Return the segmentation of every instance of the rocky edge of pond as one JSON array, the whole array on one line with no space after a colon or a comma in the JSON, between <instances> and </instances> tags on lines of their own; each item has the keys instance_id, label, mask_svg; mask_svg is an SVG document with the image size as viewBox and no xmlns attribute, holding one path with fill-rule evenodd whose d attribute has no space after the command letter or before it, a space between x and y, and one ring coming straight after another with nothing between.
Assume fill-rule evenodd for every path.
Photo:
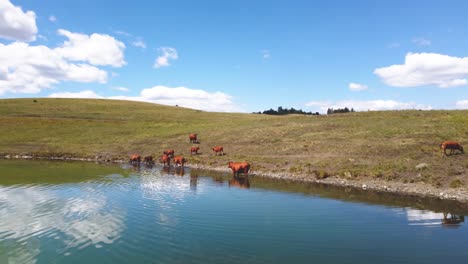
<instances>
[{"instance_id":1,"label":"rocky edge of pond","mask_svg":"<svg viewBox=\"0 0 468 264\"><path fill-rule=\"evenodd\" d=\"M465 203L468 203L468 190L465 188L438 188L422 183L412 183L392 182L376 179L361 179L348 177L344 178L336 175L332 175L323 179L317 179L308 175L288 173L275 173L263 172L252 172L248 174L254 176L265 177L282 180L287 180L299 182L322 184L343 187L355 188L363 190L394 193L405 196L429 197L447 200L453 200ZM127 160L104 160L96 158L80 158L69 156L42 156L22 155L2 154L0 159L28 159L51 160L74 161L83 161L105 163L125 163ZM185 166L190 168L201 169L223 172L232 172L228 167L211 166L195 164ZM427 164L419 164L418 166L422 167L427 166Z\"/></svg>"}]
</instances>

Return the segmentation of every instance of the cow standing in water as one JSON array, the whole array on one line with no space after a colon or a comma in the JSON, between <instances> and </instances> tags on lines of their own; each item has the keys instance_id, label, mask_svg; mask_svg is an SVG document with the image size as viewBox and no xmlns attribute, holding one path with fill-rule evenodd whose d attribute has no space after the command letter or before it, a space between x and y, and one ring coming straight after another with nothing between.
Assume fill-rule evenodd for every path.
<instances>
[{"instance_id":1,"label":"cow standing in water","mask_svg":"<svg viewBox=\"0 0 468 264\"><path fill-rule=\"evenodd\" d=\"M173 161L175 165L175 166L179 166L179 164L182 168L187 160L184 158L182 157L184 156L175 156L173 159Z\"/></svg>"},{"instance_id":2,"label":"cow standing in water","mask_svg":"<svg viewBox=\"0 0 468 264\"><path fill-rule=\"evenodd\" d=\"M141 161L141 156L137 154L135 154L131 156L129 162L131 163L129 164L135 165L139 165Z\"/></svg>"},{"instance_id":3,"label":"cow standing in water","mask_svg":"<svg viewBox=\"0 0 468 264\"><path fill-rule=\"evenodd\" d=\"M144 159L143 159L146 164L151 164L155 163L153 162L153 158L150 154L150 156L145 156Z\"/></svg>"},{"instance_id":4,"label":"cow standing in water","mask_svg":"<svg viewBox=\"0 0 468 264\"><path fill-rule=\"evenodd\" d=\"M161 156L160 161L163 165L164 166L170 166L170 162L171 158L167 155L165 154Z\"/></svg>"},{"instance_id":5,"label":"cow standing in water","mask_svg":"<svg viewBox=\"0 0 468 264\"><path fill-rule=\"evenodd\" d=\"M453 154L455 150L458 150L462 153L464 153L464 149L463 148L458 142L452 141L445 141L441 143L440 148L443 149L445 155L448 155L446 151L448 149L450 150L450 154Z\"/></svg>"},{"instance_id":6,"label":"cow standing in water","mask_svg":"<svg viewBox=\"0 0 468 264\"><path fill-rule=\"evenodd\" d=\"M197 134L194 133L190 133L189 136L190 143L194 143L195 144L199 143L197 138Z\"/></svg>"},{"instance_id":7,"label":"cow standing in water","mask_svg":"<svg viewBox=\"0 0 468 264\"><path fill-rule=\"evenodd\" d=\"M223 146L216 146L211 149L215 152L216 157L217 156L219 152L219 155L224 155L223 148Z\"/></svg>"},{"instance_id":8,"label":"cow standing in water","mask_svg":"<svg viewBox=\"0 0 468 264\"><path fill-rule=\"evenodd\" d=\"M243 173L246 175L248 175L250 168L250 164L247 162L229 162L228 165L229 169L230 167L233 173L233 177L238 177L239 175L239 173Z\"/></svg>"}]
</instances>

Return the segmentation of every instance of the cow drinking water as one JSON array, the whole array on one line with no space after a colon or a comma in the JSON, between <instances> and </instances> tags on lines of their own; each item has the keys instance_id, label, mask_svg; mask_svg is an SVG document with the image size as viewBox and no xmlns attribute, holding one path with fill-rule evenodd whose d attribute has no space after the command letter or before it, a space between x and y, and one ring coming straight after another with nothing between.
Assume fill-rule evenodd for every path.
<instances>
[{"instance_id":1,"label":"cow drinking water","mask_svg":"<svg viewBox=\"0 0 468 264\"><path fill-rule=\"evenodd\" d=\"M141 161L141 156L137 154L133 154L130 158L129 162L131 163L129 164L135 165L139 165Z\"/></svg>"},{"instance_id":2,"label":"cow drinking water","mask_svg":"<svg viewBox=\"0 0 468 264\"><path fill-rule=\"evenodd\" d=\"M175 156L173 159L173 163L174 161L175 166L179 166L179 165L183 167L186 161L188 161L184 158L183 157L183 156Z\"/></svg>"},{"instance_id":3,"label":"cow drinking water","mask_svg":"<svg viewBox=\"0 0 468 264\"><path fill-rule=\"evenodd\" d=\"M163 165L164 166L170 166L170 159L171 159L168 155L164 154L163 154L160 159L160 161Z\"/></svg>"}]
</instances>

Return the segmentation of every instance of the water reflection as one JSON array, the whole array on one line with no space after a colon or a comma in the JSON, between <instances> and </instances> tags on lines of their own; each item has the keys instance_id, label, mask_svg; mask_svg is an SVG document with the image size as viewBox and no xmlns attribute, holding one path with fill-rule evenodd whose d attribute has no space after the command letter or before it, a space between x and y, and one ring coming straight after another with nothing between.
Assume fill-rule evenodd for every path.
<instances>
[{"instance_id":1,"label":"water reflection","mask_svg":"<svg viewBox=\"0 0 468 264\"><path fill-rule=\"evenodd\" d=\"M98 194L94 188L69 188L68 192L76 192L76 196L63 195L53 186L6 187L0 186L0 244L17 243L24 241L26 245L31 245L30 239L50 236L58 238L62 237L65 245L65 249L78 247L82 248L92 245L100 247L104 244L111 244L119 238L124 228L124 215L123 211L108 208L108 199L103 195ZM33 263L33 256L38 254L38 247L20 249L11 253L16 255L10 257L30 260L20 263Z\"/></svg>"},{"instance_id":2,"label":"water reflection","mask_svg":"<svg viewBox=\"0 0 468 264\"><path fill-rule=\"evenodd\" d=\"M462 223L464 223L464 215L458 215L453 213L447 212L436 212L425 210L409 209L405 209L405 211L409 225L437 226L452 227L456 228L461 226Z\"/></svg>"},{"instance_id":3,"label":"water reflection","mask_svg":"<svg viewBox=\"0 0 468 264\"><path fill-rule=\"evenodd\" d=\"M186 172L185 168L183 167L167 166L163 166L160 171L161 174L176 175L180 176L184 176Z\"/></svg>"},{"instance_id":4,"label":"water reflection","mask_svg":"<svg viewBox=\"0 0 468 264\"><path fill-rule=\"evenodd\" d=\"M459 227L462 222L463 224L464 220L464 216L462 215L458 215L447 213L443 213L443 215L442 224L447 227Z\"/></svg>"},{"instance_id":5,"label":"water reflection","mask_svg":"<svg viewBox=\"0 0 468 264\"><path fill-rule=\"evenodd\" d=\"M229 187L233 186L236 187L244 189L249 189L250 187L250 182L248 177L243 177L233 176L232 179L229 180Z\"/></svg>"},{"instance_id":6,"label":"water reflection","mask_svg":"<svg viewBox=\"0 0 468 264\"><path fill-rule=\"evenodd\" d=\"M465 207L452 201L430 200L403 197L352 189L273 180L256 176L235 177L231 174L185 168L163 167L157 165L136 167L125 164L126 174L114 173L103 176L101 172L73 181L67 174L54 176L52 183L34 178L28 182L26 178L22 178L20 183L14 184L10 176L8 184L0 184L0 263L34 263L46 259L44 255L52 256L72 254L89 257L91 263L94 256L115 257L107 262L139 263L168 262L176 256L180 258L172 262L185 263L189 262L206 263L206 256L211 256L214 263L230 262L228 256L256 260L260 263L283 263L288 260L280 257L293 258L303 256L302 261L290 261L294 263L306 263L323 252L324 256L329 257L342 250L352 248L345 254L351 255L375 244L396 247L402 252L409 248L408 255L414 254L412 245L423 245L423 254L439 246L435 241L454 231L443 227L455 227L457 234L466 234L464 223ZM464 236L459 236L457 245L466 245ZM310 245L316 245L317 250L312 253ZM208 250L214 247L218 250L216 254ZM446 246L444 250L461 251ZM69 257L56 262L68 262ZM417 243L404 243L415 239ZM324 226L333 226L328 231ZM355 217L364 214L369 217ZM377 251L376 256L384 254ZM230 186L233 191L227 191Z\"/></svg>"}]
</instances>

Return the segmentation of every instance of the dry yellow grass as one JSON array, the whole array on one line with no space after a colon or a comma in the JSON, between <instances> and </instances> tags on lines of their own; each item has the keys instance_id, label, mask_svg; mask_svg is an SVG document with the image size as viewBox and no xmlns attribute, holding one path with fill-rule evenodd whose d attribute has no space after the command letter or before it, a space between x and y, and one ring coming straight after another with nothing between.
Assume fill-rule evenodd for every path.
<instances>
[{"instance_id":1,"label":"dry yellow grass","mask_svg":"<svg viewBox=\"0 0 468 264\"><path fill-rule=\"evenodd\" d=\"M455 140L468 147L468 111L401 111L363 112L322 116L305 116L299 115L279 116L233 113L215 113L183 108L127 101L82 99L40 99L0 99L0 154L24 154L54 156L94 157L98 156L115 159L126 159L132 153L159 155L164 149L173 148L177 154L184 154L192 164L196 163L214 166L223 166L230 160L251 162L255 171L286 173L315 177L328 174L354 178L376 178L393 181L414 182L423 182L437 186L447 186L456 181L452 186L463 187L468 180L466 155L444 156L438 147L442 140ZM190 145L188 138L190 132L199 133L201 155L189 156ZM216 157L210 148L222 144L227 155ZM428 168L418 170L414 167L421 163L428 163Z\"/></svg>"}]
</instances>

